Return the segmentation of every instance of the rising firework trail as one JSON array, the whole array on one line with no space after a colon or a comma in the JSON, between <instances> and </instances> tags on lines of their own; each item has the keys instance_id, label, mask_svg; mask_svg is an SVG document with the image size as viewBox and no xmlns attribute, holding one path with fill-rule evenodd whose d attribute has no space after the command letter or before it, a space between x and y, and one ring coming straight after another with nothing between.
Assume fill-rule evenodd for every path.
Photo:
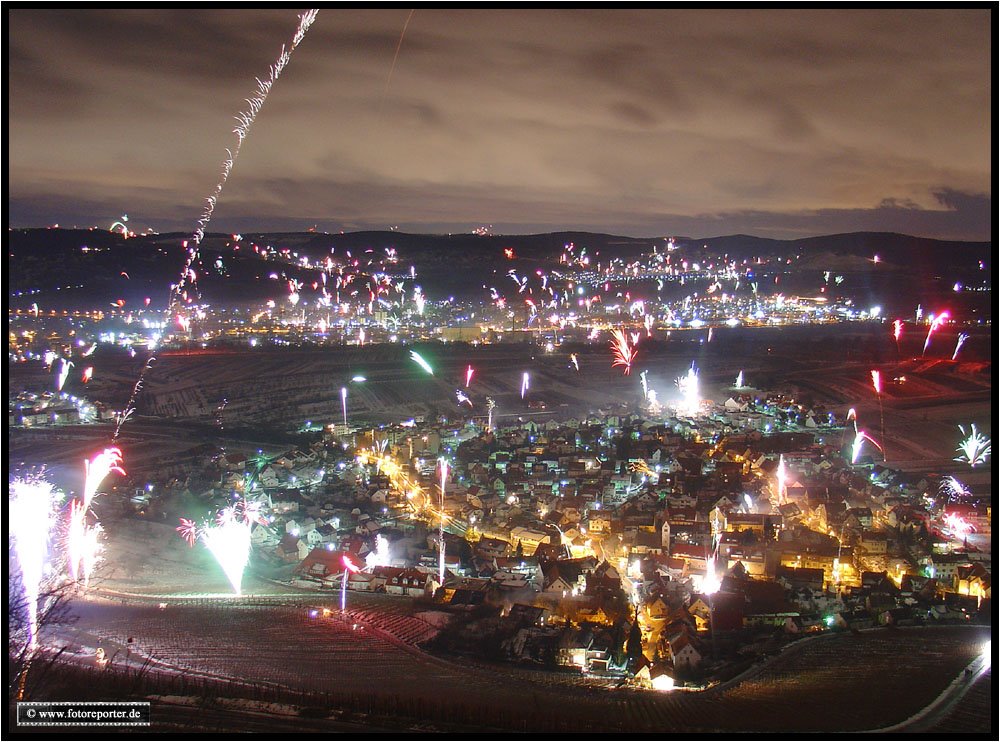
<instances>
[{"instance_id":1,"label":"rising firework trail","mask_svg":"<svg viewBox=\"0 0 1000 742\"><path fill-rule=\"evenodd\" d=\"M469 365L466 371L466 376L465 387L468 388L471 382L474 372L473 366Z\"/></svg>"},{"instance_id":2,"label":"rising firework trail","mask_svg":"<svg viewBox=\"0 0 1000 742\"><path fill-rule=\"evenodd\" d=\"M964 333L960 333L958 337L955 349L953 353L952 360L956 360L958 353L962 346L969 337L969 335Z\"/></svg>"},{"instance_id":3,"label":"rising firework trail","mask_svg":"<svg viewBox=\"0 0 1000 742\"><path fill-rule=\"evenodd\" d=\"M523 401L529 389L530 381L528 372L523 372L520 392L520 396Z\"/></svg>"},{"instance_id":4,"label":"rising firework trail","mask_svg":"<svg viewBox=\"0 0 1000 742\"><path fill-rule=\"evenodd\" d=\"M57 379L57 391L62 392L64 385L69 373L70 369L74 364L66 359L61 359L60 370Z\"/></svg>"},{"instance_id":5,"label":"rising firework trail","mask_svg":"<svg viewBox=\"0 0 1000 742\"><path fill-rule=\"evenodd\" d=\"M168 308L171 315L175 306L180 300L188 298L188 286L193 284L196 278L193 265L199 256L199 247L204 237L205 231L212 218L218 200L237 160L243 143L275 83L288 63L292 54L302 40L318 14L318 9L310 9L300 16L298 28L288 49L283 45L277 60L270 68L268 77L264 80L257 79L257 90L246 100L248 107L236 115L237 124L233 131L237 138L235 146L232 150L227 149L227 157L223 162L220 178L211 196L206 199L206 207L199 221L189 247L186 241L184 245L188 250L188 256L177 285L173 287Z\"/></svg>"},{"instance_id":6,"label":"rising firework trail","mask_svg":"<svg viewBox=\"0 0 1000 742\"><path fill-rule=\"evenodd\" d=\"M433 369L427 361L416 351L410 351L411 360L415 362L425 371L430 375L434 375Z\"/></svg>"},{"instance_id":7,"label":"rising firework trail","mask_svg":"<svg viewBox=\"0 0 1000 742\"><path fill-rule=\"evenodd\" d=\"M953 460L967 463L973 468L981 463L985 463L991 454L991 440L978 432L974 423L969 434L960 444L956 450L963 454ZM965 435L964 427L959 425L960 432Z\"/></svg>"},{"instance_id":8,"label":"rising firework trail","mask_svg":"<svg viewBox=\"0 0 1000 742\"><path fill-rule=\"evenodd\" d=\"M381 110L389 91L391 82L403 42L407 28L415 12L415 9L411 9L402 29L387 78L385 87L379 105L379 113L381 118Z\"/></svg>"},{"instance_id":9,"label":"rising firework trail","mask_svg":"<svg viewBox=\"0 0 1000 742\"><path fill-rule=\"evenodd\" d=\"M779 455L779 463L776 472L776 477L778 488L778 503L783 505L787 490L787 477L783 454Z\"/></svg>"},{"instance_id":10,"label":"rising firework trail","mask_svg":"<svg viewBox=\"0 0 1000 742\"><path fill-rule=\"evenodd\" d=\"M929 327L923 348L922 355L925 355L932 335L945 321L949 317L949 313L945 311L935 318Z\"/></svg>"},{"instance_id":11,"label":"rising firework trail","mask_svg":"<svg viewBox=\"0 0 1000 742\"><path fill-rule=\"evenodd\" d=\"M346 613L346 590L348 582L349 573L356 573L360 571L360 567L353 562L345 553L342 557L342 563L344 567L344 571L342 579L341 598L341 614Z\"/></svg>"},{"instance_id":12,"label":"rising firework trail","mask_svg":"<svg viewBox=\"0 0 1000 742\"><path fill-rule=\"evenodd\" d=\"M623 329L617 329L612 332L612 340L609 342L613 352L613 358L612 367L621 366L624 368L624 375L629 375L631 370L632 363L636 356L637 352L632 345L626 333Z\"/></svg>"},{"instance_id":13,"label":"rising firework trail","mask_svg":"<svg viewBox=\"0 0 1000 742\"><path fill-rule=\"evenodd\" d=\"M487 427L487 432L490 432L492 429L492 422L493 410L495 409L496 405L495 401L491 398L487 396L487 408L488 412Z\"/></svg>"},{"instance_id":14,"label":"rising firework trail","mask_svg":"<svg viewBox=\"0 0 1000 742\"><path fill-rule=\"evenodd\" d=\"M744 388L744 373L742 369L738 374L735 383L735 388L740 389Z\"/></svg>"},{"instance_id":15,"label":"rising firework trail","mask_svg":"<svg viewBox=\"0 0 1000 742\"><path fill-rule=\"evenodd\" d=\"M347 423L347 388L342 386L341 393L342 402L343 418L343 423L346 427Z\"/></svg>"},{"instance_id":16,"label":"rising firework trail","mask_svg":"<svg viewBox=\"0 0 1000 742\"><path fill-rule=\"evenodd\" d=\"M26 605L28 622L27 646L31 653L37 648L38 622L38 605L41 585L47 570L48 551L56 504L59 494L52 484L36 476L28 478L18 478L9 484L8 528L19 567Z\"/></svg>"}]
</instances>

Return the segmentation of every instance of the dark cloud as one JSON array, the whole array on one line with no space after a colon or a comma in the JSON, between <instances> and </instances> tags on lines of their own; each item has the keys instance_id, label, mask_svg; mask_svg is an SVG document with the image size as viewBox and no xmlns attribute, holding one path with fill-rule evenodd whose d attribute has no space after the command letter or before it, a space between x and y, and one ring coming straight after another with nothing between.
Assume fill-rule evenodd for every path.
<instances>
[{"instance_id":1,"label":"dark cloud","mask_svg":"<svg viewBox=\"0 0 1000 742\"><path fill-rule=\"evenodd\" d=\"M989 237L992 176L987 157L991 145L990 12L984 9L690 10L417 9L411 18L391 80L388 76L409 10L323 10L261 111L215 212L218 229L263 229L321 224L461 231L486 222L510 232L578 227L638 235L749 232L775 237L866 229L979 239ZM233 117L295 29L292 10L12 10L8 12L9 226L60 223L105 224L124 211L158 229L189 229L216 181L225 148L234 146Z\"/></svg>"}]
</instances>

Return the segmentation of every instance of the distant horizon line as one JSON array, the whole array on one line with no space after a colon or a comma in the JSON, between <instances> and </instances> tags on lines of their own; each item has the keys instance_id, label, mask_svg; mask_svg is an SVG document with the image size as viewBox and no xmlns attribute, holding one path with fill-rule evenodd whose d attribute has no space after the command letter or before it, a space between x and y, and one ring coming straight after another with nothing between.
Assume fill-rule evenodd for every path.
<instances>
[{"instance_id":1,"label":"distant horizon line","mask_svg":"<svg viewBox=\"0 0 1000 742\"><path fill-rule=\"evenodd\" d=\"M564 228L549 231L505 232L478 234L474 231L466 232L407 231L389 228L367 228L348 231L329 232L324 230L304 229L258 229L235 232L224 230L208 230L204 237L223 236L246 233L263 235L276 234L350 235L370 233L433 237L476 237L483 238L528 237L563 234L589 234L610 237L619 237L631 240L668 240L672 239L696 241L740 237L779 242L792 242L818 238L857 235L892 235L938 242L955 242L981 244L992 244L994 239L961 239L932 237L888 230L862 230L816 233L798 237L768 237L742 232L693 237L689 235L676 234L661 236L637 236L597 230ZM121 234L116 230L95 226L67 226L57 225L18 227L8 226L8 231L54 230L67 231L102 231L111 234ZM184 230L153 231L131 233L131 238L176 235L191 235L192 231Z\"/></svg>"}]
</instances>

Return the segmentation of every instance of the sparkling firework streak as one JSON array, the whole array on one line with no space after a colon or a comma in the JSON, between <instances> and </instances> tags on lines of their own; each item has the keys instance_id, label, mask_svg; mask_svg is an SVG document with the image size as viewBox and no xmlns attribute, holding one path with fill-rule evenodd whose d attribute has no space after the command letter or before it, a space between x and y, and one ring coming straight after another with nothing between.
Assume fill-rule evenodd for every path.
<instances>
[{"instance_id":1,"label":"sparkling firework streak","mask_svg":"<svg viewBox=\"0 0 1000 742\"><path fill-rule=\"evenodd\" d=\"M341 392L343 415L343 422L346 427L347 424L347 391L346 387L342 387Z\"/></svg>"},{"instance_id":2,"label":"sparkling firework streak","mask_svg":"<svg viewBox=\"0 0 1000 742\"><path fill-rule=\"evenodd\" d=\"M92 379L94 367L90 366L85 368L82 377L82 383L88 383Z\"/></svg>"},{"instance_id":3,"label":"sparkling firework streak","mask_svg":"<svg viewBox=\"0 0 1000 742\"><path fill-rule=\"evenodd\" d=\"M474 372L473 366L469 365L466 371L466 376L465 387L468 388L471 382Z\"/></svg>"},{"instance_id":4,"label":"sparkling firework streak","mask_svg":"<svg viewBox=\"0 0 1000 742\"><path fill-rule=\"evenodd\" d=\"M276 62L271 66L269 75L266 80L257 79L257 89L253 95L246 100L248 107L236 115L237 125L233 131L237 138L236 146L231 150L227 150L227 157L223 163L220 178L212 195L206 199L206 207L200 219L192 240L194 244L188 251L187 261L181 273L181 278L171 294L169 305L171 310L182 297L186 297L188 284L193 284L195 275L192 267L199 255L199 246L204 237L205 230L212 218L217 201L221 194L251 127L265 102L270 91L290 59L293 52L302 40L318 14L318 9L311 9L301 15L298 27L289 48L283 46Z\"/></svg>"},{"instance_id":5,"label":"sparkling firework streak","mask_svg":"<svg viewBox=\"0 0 1000 742\"><path fill-rule=\"evenodd\" d=\"M631 366L637 352L632 346L628 337L623 329L617 329L612 332L612 340L609 342L613 352L613 358L612 367L619 366L623 366L624 370L624 375L629 375L631 370Z\"/></svg>"},{"instance_id":6,"label":"sparkling firework streak","mask_svg":"<svg viewBox=\"0 0 1000 742\"><path fill-rule=\"evenodd\" d=\"M137 396L142 389L144 384L145 377L155 360L154 356L151 354L139 375L124 409L116 415L116 425L112 441L116 441L119 436L121 427L128 418L134 413Z\"/></svg>"},{"instance_id":7,"label":"sparkling firework streak","mask_svg":"<svg viewBox=\"0 0 1000 742\"><path fill-rule=\"evenodd\" d=\"M960 333L958 337L955 349L952 358L953 361L956 360L959 351L964 343L969 337L969 335L964 333Z\"/></svg>"},{"instance_id":8,"label":"sparkling firework streak","mask_svg":"<svg viewBox=\"0 0 1000 742\"><path fill-rule=\"evenodd\" d=\"M879 370L872 370L870 371L873 387L877 395L881 395L882 390L880 372Z\"/></svg>"},{"instance_id":9,"label":"sparkling firework streak","mask_svg":"<svg viewBox=\"0 0 1000 742\"><path fill-rule=\"evenodd\" d=\"M966 438L962 441L957 449L962 455L953 459L956 461L967 463L973 468L981 463L985 463L991 454L991 441L976 430L974 422L971 426L971 431ZM963 435L965 435L964 427L960 425L959 428Z\"/></svg>"},{"instance_id":10,"label":"sparkling firework streak","mask_svg":"<svg viewBox=\"0 0 1000 742\"><path fill-rule=\"evenodd\" d=\"M951 530L958 537L963 538L967 536L969 532L975 532L975 528L956 513L946 513L943 518L945 526Z\"/></svg>"},{"instance_id":11,"label":"sparkling firework streak","mask_svg":"<svg viewBox=\"0 0 1000 742\"><path fill-rule=\"evenodd\" d=\"M648 390L647 375L648 371L645 370L640 373L640 377L644 400L648 398L649 394Z\"/></svg>"},{"instance_id":12,"label":"sparkling firework streak","mask_svg":"<svg viewBox=\"0 0 1000 742\"><path fill-rule=\"evenodd\" d=\"M52 484L37 477L27 479L19 478L9 484L9 533L14 542L14 548L20 570L28 617L28 648L33 651L37 646L38 620L38 604L41 584L46 572L46 563L51 530L53 525L56 500L59 494Z\"/></svg>"},{"instance_id":13,"label":"sparkling firework streak","mask_svg":"<svg viewBox=\"0 0 1000 742\"><path fill-rule=\"evenodd\" d=\"M529 389L530 381L528 372L523 372L520 391L520 396L523 401Z\"/></svg>"},{"instance_id":14,"label":"sparkling firework streak","mask_svg":"<svg viewBox=\"0 0 1000 742\"><path fill-rule=\"evenodd\" d=\"M421 368L429 374L432 375L434 374L433 370L429 363L416 351L410 351L410 355L411 359L421 366Z\"/></svg>"},{"instance_id":15,"label":"sparkling firework streak","mask_svg":"<svg viewBox=\"0 0 1000 742\"><path fill-rule=\"evenodd\" d=\"M863 441L866 439L872 443L882 452L882 448L880 444L863 431L857 431L852 447L851 463L855 464L859 458Z\"/></svg>"},{"instance_id":16,"label":"sparkling firework streak","mask_svg":"<svg viewBox=\"0 0 1000 742\"><path fill-rule=\"evenodd\" d=\"M493 410L495 409L496 405L495 401L491 398L487 396L487 408L488 412L487 427L487 432L492 431L492 420Z\"/></svg>"},{"instance_id":17,"label":"sparkling firework streak","mask_svg":"<svg viewBox=\"0 0 1000 742\"><path fill-rule=\"evenodd\" d=\"M735 384L735 388L740 389L744 388L744 373L742 369L738 374Z\"/></svg>"},{"instance_id":18,"label":"sparkling firework streak","mask_svg":"<svg viewBox=\"0 0 1000 742\"><path fill-rule=\"evenodd\" d=\"M903 329L903 323L901 319L896 319L893 323L893 335L898 348Z\"/></svg>"},{"instance_id":19,"label":"sparkling firework streak","mask_svg":"<svg viewBox=\"0 0 1000 742\"><path fill-rule=\"evenodd\" d=\"M458 404L468 403L471 409L473 404L467 395L461 390L456 390L456 395Z\"/></svg>"},{"instance_id":20,"label":"sparkling firework streak","mask_svg":"<svg viewBox=\"0 0 1000 742\"><path fill-rule=\"evenodd\" d=\"M123 476L127 475L122 466L122 451L116 447L109 447L89 461L85 461L85 483L83 505L85 509L89 509L100 485L112 472Z\"/></svg>"},{"instance_id":21,"label":"sparkling firework streak","mask_svg":"<svg viewBox=\"0 0 1000 742\"><path fill-rule=\"evenodd\" d=\"M574 353L570 355L570 360L576 371L579 371L579 366L577 354Z\"/></svg>"},{"instance_id":22,"label":"sparkling firework streak","mask_svg":"<svg viewBox=\"0 0 1000 742\"><path fill-rule=\"evenodd\" d=\"M256 523L265 523L259 504L243 500L218 512L216 520L199 528L192 520L180 518L180 525L175 530L193 547L196 540L200 538L219 563L237 595L241 595L242 576L250 555L251 540L250 536L252 526Z\"/></svg>"},{"instance_id":23,"label":"sparkling firework streak","mask_svg":"<svg viewBox=\"0 0 1000 742\"><path fill-rule=\"evenodd\" d=\"M922 355L926 354L927 349L933 332L939 328L949 316L949 312L945 311L935 318L929 327L923 348Z\"/></svg>"},{"instance_id":24,"label":"sparkling firework streak","mask_svg":"<svg viewBox=\"0 0 1000 742\"><path fill-rule=\"evenodd\" d=\"M360 567L354 563L345 553L342 557L342 563L344 567L344 571L342 579L341 598L341 613L346 613L346 591L349 575L349 573L356 573L360 571Z\"/></svg>"}]
</instances>

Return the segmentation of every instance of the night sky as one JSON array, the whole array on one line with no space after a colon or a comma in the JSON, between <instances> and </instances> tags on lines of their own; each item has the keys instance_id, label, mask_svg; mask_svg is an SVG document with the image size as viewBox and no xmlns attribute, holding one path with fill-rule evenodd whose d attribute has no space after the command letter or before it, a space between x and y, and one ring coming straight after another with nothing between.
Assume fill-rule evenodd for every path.
<instances>
[{"instance_id":1,"label":"night sky","mask_svg":"<svg viewBox=\"0 0 1000 742\"><path fill-rule=\"evenodd\" d=\"M414 232L466 232L487 224L498 234L581 229L637 236L750 234L783 238L861 230L895 231L937 238L984 240L991 238L992 10L462 10L417 8L409 23L390 82L390 69L409 10L322 10L264 105L221 197L210 229L224 231L399 229ZM226 147L234 147L233 119L299 23L296 10L42 10L8 8L9 226L108 226L126 212L133 230L191 231L217 181Z\"/></svg>"}]
</instances>

